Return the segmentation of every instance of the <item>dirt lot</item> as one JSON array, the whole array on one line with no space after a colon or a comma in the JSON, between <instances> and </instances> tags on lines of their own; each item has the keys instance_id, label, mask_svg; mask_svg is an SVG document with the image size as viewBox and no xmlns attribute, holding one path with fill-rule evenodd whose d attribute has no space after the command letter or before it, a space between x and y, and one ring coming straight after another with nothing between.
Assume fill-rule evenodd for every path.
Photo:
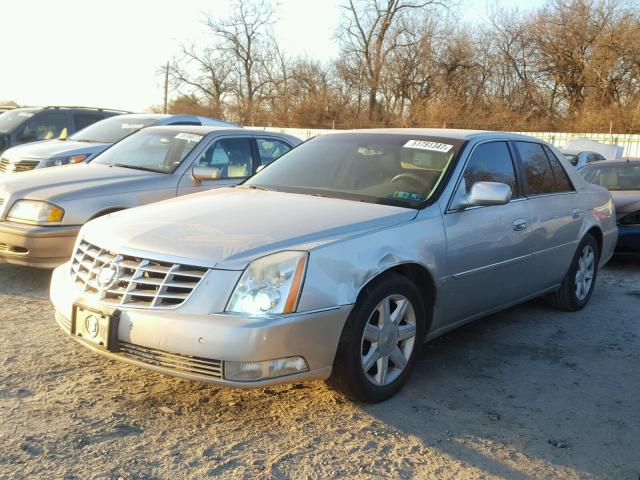
<instances>
[{"instance_id":1,"label":"dirt lot","mask_svg":"<svg viewBox=\"0 0 640 480\"><path fill-rule=\"evenodd\" d=\"M582 313L559 313L538 300L473 323L425 346L416 372L407 387L394 399L376 406L353 404L321 383L248 391L229 390L162 376L98 357L65 337L55 324L47 295L49 273L0 265L0 478L8 478L292 478L572 478L640 478L640 261L615 261L601 273L592 302Z\"/></svg>"}]
</instances>

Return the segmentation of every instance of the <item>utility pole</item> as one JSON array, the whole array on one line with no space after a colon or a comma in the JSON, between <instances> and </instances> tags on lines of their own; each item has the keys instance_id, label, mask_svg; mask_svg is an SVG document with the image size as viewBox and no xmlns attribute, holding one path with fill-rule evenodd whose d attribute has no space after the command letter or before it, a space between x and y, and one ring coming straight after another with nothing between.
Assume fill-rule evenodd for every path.
<instances>
[{"instance_id":1,"label":"utility pole","mask_svg":"<svg viewBox=\"0 0 640 480\"><path fill-rule=\"evenodd\" d=\"M169 70L169 62L167 62L165 71L164 92L164 100L163 113L167 114L168 112L168 92Z\"/></svg>"}]
</instances>

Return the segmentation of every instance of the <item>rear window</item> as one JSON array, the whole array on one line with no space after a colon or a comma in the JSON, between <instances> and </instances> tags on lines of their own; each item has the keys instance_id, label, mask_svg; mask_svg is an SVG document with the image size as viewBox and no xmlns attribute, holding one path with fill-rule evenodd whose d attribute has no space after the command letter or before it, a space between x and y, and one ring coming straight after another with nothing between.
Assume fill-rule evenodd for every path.
<instances>
[{"instance_id":1,"label":"rear window","mask_svg":"<svg viewBox=\"0 0 640 480\"><path fill-rule=\"evenodd\" d=\"M607 165L603 163L598 163L587 166L581 171L586 181L606 188L613 191L640 190L640 162L634 163Z\"/></svg>"},{"instance_id":2,"label":"rear window","mask_svg":"<svg viewBox=\"0 0 640 480\"><path fill-rule=\"evenodd\" d=\"M152 117L132 117L125 115L117 115L97 122L71 136L69 140L92 143L105 143L110 144L115 143L134 132L148 126L154 125L158 120Z\"/></svg>"}]
</instances>

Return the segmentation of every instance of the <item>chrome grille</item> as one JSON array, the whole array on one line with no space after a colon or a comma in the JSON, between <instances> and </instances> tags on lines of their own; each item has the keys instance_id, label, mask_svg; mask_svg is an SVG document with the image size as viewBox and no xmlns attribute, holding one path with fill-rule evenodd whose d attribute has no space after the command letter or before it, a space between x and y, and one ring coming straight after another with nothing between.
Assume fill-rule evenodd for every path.
<instances>
[{"instance_id":1,"label":"chrome grille","mask_svg":"<svg viewBox=\"0 0 640 480\"><path fill-rule=\"evenodd\" d=\"M174 308L184 303L207 272L206 268L182 265L118 254L106 250L82 240L73 255L71 265L71 274L77 286L85 292L97 295L104 303L115 306L125 306L145 308ZM106 278L98 278L102 271L106 274ZM108 269L114 273L109 274Z\"/></svg>"},{"instance_id":2,"label":"chrome grille","mask_svg":"<svg viewBox=\"0 0 640 480\"><path fill-rule=\"evenodd\" d=\"M148 364L185 372L202 375L218 379L222 379L222 361L200 357L190 356L171 353L156 349L133 344L120 340L119 345L120 351L127 357Z\"/></svg>"},{"instance_id":3,"label":"chrome grille","mask_svg":"<svg viewBox=\"0 0 640 480\"><path fill-rule=\"evenodd\" d=\"M17 172L28 171L33 169L37 167L40 162L39 160L26 160L15 162L11 162L6 158L2 158L0 161L0 173L9 171L12 172Z\"/></svg>"}]
</instances>

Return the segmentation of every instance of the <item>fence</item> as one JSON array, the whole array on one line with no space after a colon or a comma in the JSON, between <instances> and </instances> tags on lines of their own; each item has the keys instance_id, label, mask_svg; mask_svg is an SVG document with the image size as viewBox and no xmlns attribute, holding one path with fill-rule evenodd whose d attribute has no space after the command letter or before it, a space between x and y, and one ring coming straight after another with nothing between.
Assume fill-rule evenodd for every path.
<instances>
[{"instance_id":1,"label":"fence","mask_svg":"<svg viewBox=\"0 0 640 480\"><path fill-rule=\"evenodd\" d=\"M609 134L597 133L570 133L548 132L516 132L536 137L552 144L557 147L562 148L569 139L579 138L584 139L589 139L609 144L615 144L624 148L622 155L632 157L640 157L640 134L617 134L613 133ZM325 133L330 133L335 130L328 129L281 128L275 127L248 127L263 130L290 134L302 139L306 140L314 136Z\"/></svg>"}]
</instances>

